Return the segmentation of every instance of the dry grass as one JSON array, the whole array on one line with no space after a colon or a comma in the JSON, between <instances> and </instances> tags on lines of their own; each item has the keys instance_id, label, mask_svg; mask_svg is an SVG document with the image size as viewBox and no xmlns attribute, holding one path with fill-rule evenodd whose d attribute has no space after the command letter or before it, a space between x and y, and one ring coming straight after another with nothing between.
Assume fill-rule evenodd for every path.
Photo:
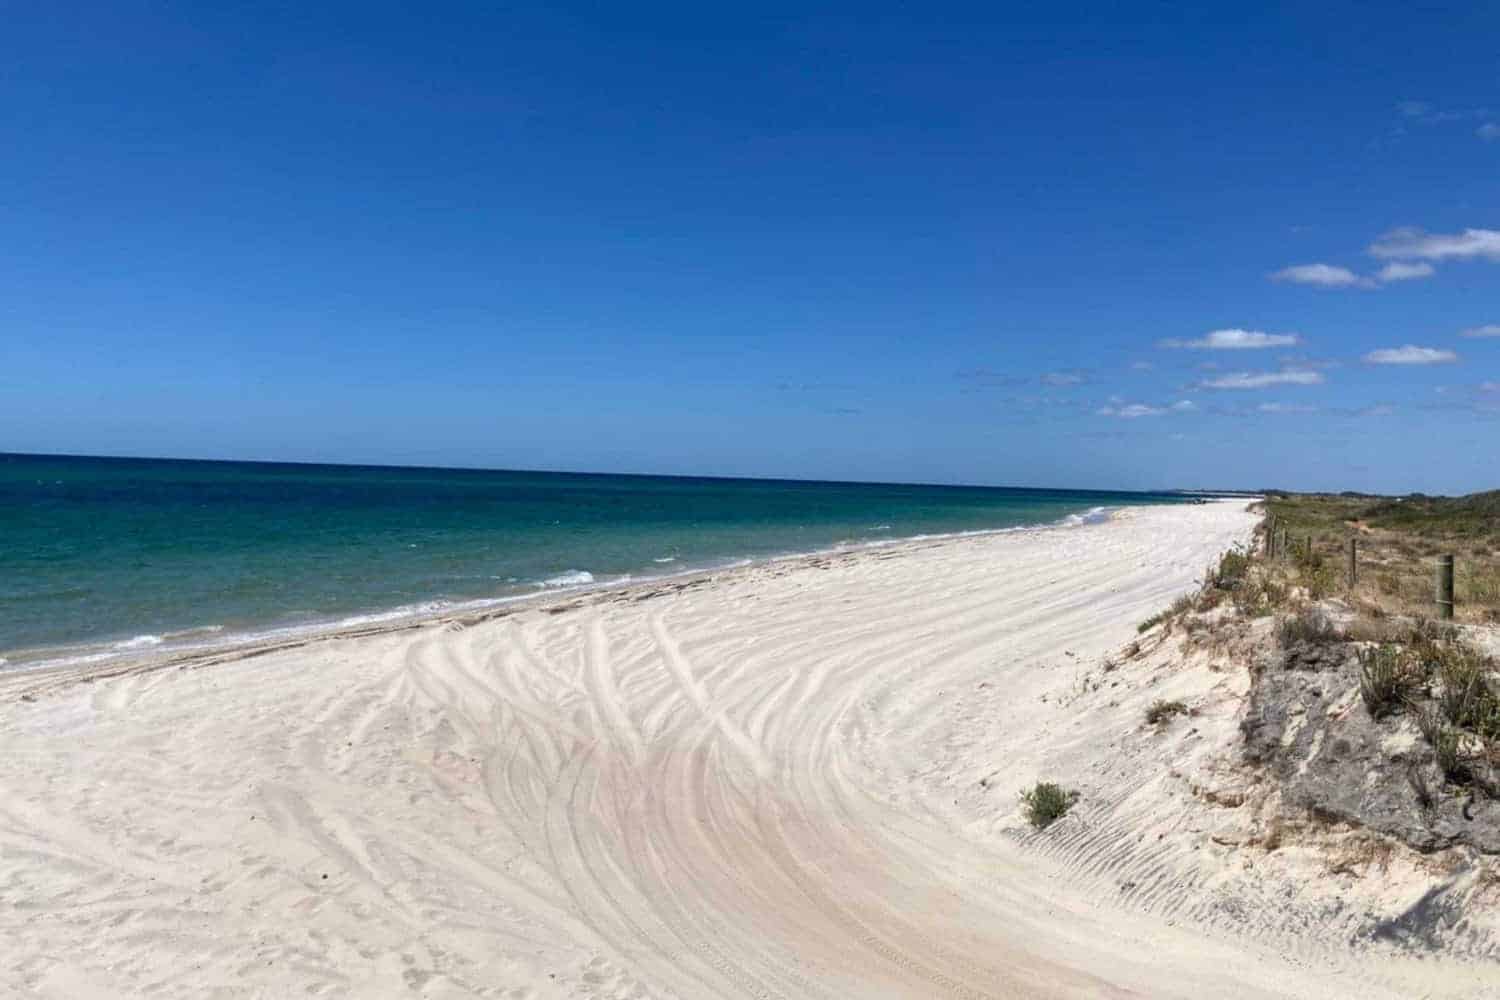
<instances>
[{"instance_id":1,"label":"dry grass","mask_svg":"<svg viewBox=\"0 0 1500 1000\"><path fill-rule=\"evenodd\" d=\"M1168 721L1176 715L1188 713L1188 709L1185 703L1180 700L1172 700L1158 699L1149 706L1145 714L1145 721L1152 726Z\"/></svg>"},{"instance_id":2,"label":"dry grass","mask_svg":"<svg viewBox=\"0 0 1500 1000\"><path fill-rule=\"evenodd\" d=\"M1457 620L1474 623L1500 622L1500 492L1451 499L1414 496L1400 499L1343 495L1271 496L1266 510L1293 539L1293 554L1284 561L1312 599L1345 594L1356 603L1376 606L1389 615L1433 615L1437 556L1448 553L1455 555L1455 595ZM1347 552L1350 537L1359 540L1358 582L1351 592L1347 578ZM1311 555L1302 554L1306 540L1311 539Z\"/></svg>"}]
</instances>

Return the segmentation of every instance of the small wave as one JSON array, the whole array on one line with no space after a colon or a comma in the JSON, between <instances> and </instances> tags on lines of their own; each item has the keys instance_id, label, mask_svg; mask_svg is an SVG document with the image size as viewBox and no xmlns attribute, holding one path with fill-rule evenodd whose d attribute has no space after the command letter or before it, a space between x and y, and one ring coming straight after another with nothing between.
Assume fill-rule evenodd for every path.
<instances>
[{"instance_id":1,"label":"small wave","mask_svg":"<svg viewBox=\"0 0 1500 1000\"><path fill-rule=\"evenodd\" d=\"M668 556L666 557L661 557L653 558L652 562L659 564L675 563L677 557L673 556Z\"/></svg>"},{"instance_id":2,"label":"small wave","mask_svg":"<svg viewBox=\"0 0 1500 1000\"><path fill-rule=\"evenodd\" d=\"M338 619L332 623L331 629L340 629L386 623L408 618L440 613L453 607L452 602L446 601L431 601L397 607L387 611L347 616ZM287 631L304 631L315 634L331 627L321 623Z\"/></svg>"},{"instance_id":3,"label":"small wave","mask_svg":"<svg viewBox=\"0 0 1500 1000\"><path fill-rule=\"evenodd\" d=\"M542 580L540 585L546 587L565 587L580 586L593 583L595 578L590 572L581 570L571 570L561 574Z\"/></svg>"},{"instance_id":4,"label":"small wave","mask_svg":"<svg viewBox=\"0 0 1500 1000\"><path fill-rule=\"evenodd\" d=\"M144 634L129 639L114 643L112 649L127 650L147 648L161 645L165 640L160 635Z\"/></svg>"},{"instance_id":5,"label":"small wave","mask_svg":"<svg viewBox=\"0 0 1500 1000\"><path fill-rule=\"evenodd\" d=\"M1083 525L1103 523L1108 521L1110 516L1106 507L1095 507L1082 514L1072 514L1062 519L1059 523L1064 526L1074 527Z\"/></svg>"},{"instance_id":6,"label":"small wave","mask_svg":"<svg viewBox=\"0 0 1500 1000\"><path fill-rule=\"evenodd\" d=\"M887 531L892 530L892 524L879 524L871 526L868 530L875 531Z\"/></svg>"},{"instance_id":7,"label":"small wave","mask_svg":"<svg viewBox=\"0 0 1500 1000\"><path fill-rule=\"evenodd\" d=\"M224 630L224 626L217 624L208 625L195 627L164 633L161 638L166 641L182 640L218 634Z\"/></svg>"}]
</instances>

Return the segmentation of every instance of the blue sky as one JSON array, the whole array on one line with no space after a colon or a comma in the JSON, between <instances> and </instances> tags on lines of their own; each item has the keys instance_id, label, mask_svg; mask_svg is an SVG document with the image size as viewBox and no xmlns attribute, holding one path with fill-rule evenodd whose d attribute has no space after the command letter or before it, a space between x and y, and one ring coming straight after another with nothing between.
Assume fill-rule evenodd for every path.
<instances>
[{"instance_id":1,"label":"blue sky","mask_svg":"<svg viewBox=\"0 0 1500 1000\"><path fill-rule=\"evenodd\" d=\"M1478 3L1440 11L1379 4L789 5L641 5L119 4L13 7L0 38L0 450L1103 487L1212 486L1458 491L1500 486L1500 6Z\"/></svg>"}]
</instances>

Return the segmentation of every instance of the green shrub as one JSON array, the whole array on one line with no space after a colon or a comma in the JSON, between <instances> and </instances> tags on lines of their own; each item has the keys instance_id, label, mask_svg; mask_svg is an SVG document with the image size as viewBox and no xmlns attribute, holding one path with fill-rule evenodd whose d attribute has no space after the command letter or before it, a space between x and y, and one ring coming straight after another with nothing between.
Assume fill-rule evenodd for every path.
<instances>
[{"instance_id":1,"label":"green shrub","mask_svg":"<svg viewBox=\"0 0 1500 1000\"><path fill-rule=\"evenodd\" d=\"M1143 633L1160 624L1167 624L1192 608L1195 602L1195 594L1184 594L1175 599L1169 607L1140 623L1137 627L1138 634Z\"/></svg>"},{"instance_id":2,"label":"green shrub","mask_svg":"<svg viewBox=\"0 0 1500 1000\"><path fill-rule=\"evenodd\" d=\"M1285 605L1289 595L1288 588L1278 580L1258 576L1246 579L1233 593L1234 603L1238 613L1248 617L1261 617L1271 613Z\"/></svg>"},{"instance_id":3,"label":"green shrub","mask_svg":"<svg viewBox=\"0 0 1500 1000\"><path fill-rule=\"evenodd\" d=\"M1240 548L1236 547L1223 553L1212 575L1213 582L1219 587L1225 589L1232 589L1239 586L1247 574L1250 564L1250 557Z\"/></svg>"},{"instance_id":4,"label":"green shrub","mask_svg":"<svg viewBox=\"0 0 1500 1000\"><path fill-rule=\"evenodd\" d=\"M1325 644L1342 641L1345 637L1334 621L1319 609L1308 607L1281 619L1278 624L1278 637L1283 648L1302 642L1317 644Z\"/></svg>"},{"instance_id":5,"label":"green shrub","mask_svg":"<svg viewBox=\"0 0 1500 1000\"><path fill-rule=\"evenodd\" d=\"M1379 719L1398 710L1405 701L1411 686L1410 676L1401 651L1397 646L1385 645L1360 652L1360 694L1372 718Z\"/></svg>"},{"instance_id":6,"label":"green shrub","mask_svg":"<svg viewBox=\"0 0 1500 1000\"><path fill-rule=\"evenodd\" d=\"M1305 566L1300 571L1303 584L1307 588L1309 596L1314 600L1321 600L1336 592L1340 585L1340 576L1330 562L1319 559Z\"/></svg>"},{"instance_id":7,"label":"green shrub","mask_svg":"<svg viewBox=\"0 0 1500 1000\"><path fill-rule=\"evenodd\" d=\"M1415 718L1418 728L1428 745L1436 746L1439 738L1446 728L1442 714L1434 708L1423 708L1415 712Z\"/></svg>"},{"instance_id":8,"label":"green shrub","mask_svg":"<svg viewBox=\"0 0 1500 1000\"><path fill-rule=\"evenodd\" d=\"M1433 747L1437 763L1445 778L1453 783L1463 783L1469 776L1468 766L1460 750L1461 736L1457 730L1444 726L1435 736Z\"/></svg>"},{"instance_id":9,"label":"green shrub","mask_svg":"<svg viewBox=\"0 0 1500 1000\"><path fill-rule=\"evenodd\" d=\"M1034 787L1021 793L1021 799L1028 822L1036 829L1044 829L1067 813L1077 797L1077 793L1066 790L1052 782L1038 782Z\"/></svg>"},{"instance_id":10,"label":"green shrub","mask_svg":"<svg viewBox=\"0 0 1500 1000\"><path fill-rule=\"evenodd\" d=\"M1452 644L1442 647L1435 647L1431 654L1441 686L1439 704L1445 717L1455 726L1476 730L1496 712L1496 697L1486 680L1487 661L1480 652L1465 644Z\"/></svg>"}]
</instances>

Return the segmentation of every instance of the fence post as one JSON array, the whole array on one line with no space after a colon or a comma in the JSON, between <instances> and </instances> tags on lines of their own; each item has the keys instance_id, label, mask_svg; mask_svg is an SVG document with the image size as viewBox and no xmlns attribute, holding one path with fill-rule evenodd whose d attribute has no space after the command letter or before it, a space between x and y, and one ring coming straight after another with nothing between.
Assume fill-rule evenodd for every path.
<instances>
[{"instance_id":1,"label":"fence post","mask_svg":"<svg viewBox=\"0 0 1500 1000\"><path fill-rule=\"evenodd\" d=\"M1348 583L1351 591L1355 588L1357 581L1357 538L1352 537L1349 539L1348 554Z\"/></svg>"},{"instance_id":2,"label":"fence post","mask_svg":"<svg viewBox=\"0 0 1500 1000\"><path fill-rule=\"evenodd\" d=\"M1437 569L1436 591L1435 595L1439 618L1445 620L1454 618L1454 555L1449 554L1440 556Z\"/></svg>"},{"instance_id":3,"label":"fence post","mask_svg":"<svg viewBox=\"0 0 1500 1000\"><path fill-rule=\"evenodd\" d=\"M1264 555L1267 560L1274 558L1275 552L1275 542L1276 518L1274 514L1270 514L1267 519L1265 532Z\"/></svg>"}]
</instances>

